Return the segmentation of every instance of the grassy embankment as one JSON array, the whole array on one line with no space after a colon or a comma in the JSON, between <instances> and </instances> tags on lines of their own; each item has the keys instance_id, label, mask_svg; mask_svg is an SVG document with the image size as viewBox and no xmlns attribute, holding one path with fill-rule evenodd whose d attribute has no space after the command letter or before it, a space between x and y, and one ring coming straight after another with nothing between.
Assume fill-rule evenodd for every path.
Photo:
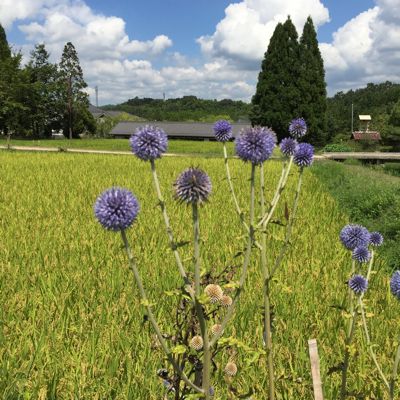
<instances>
[{"instance_id":1,"label":"grassy embankment","mask_svg":"<svg viewBox=\"0 0 400 400\"><path fill-rule=\"evenodd\" d=\"M156 204L149 165L130 156L119 157L62 153L48 154L1 152L0 240L0 398L7 399L159 399L164 387L156 375L157 368L163 367L162 354L151 346L150 328L145 324L134 281L129 271L119 235L102 229L93 216L93 204L98 194L112 185L127 187L137 195L141 205L141 212L136 225L127 232L163 331L170 332L174 304L171 298L159 294L180 284L172 253L168 249L162 218ZM339 377L337 373L328 376L328 370L341 362L344 345L344 319L341 311L331 306L341 303L347 289L345 283L349 277L350 257L338 241L338 233L348 219L311 171L306 171L292 247L272 286L274 313L274 339L278 399L312 399L312 391L307 342L309 338L318 338L325 397L330 400L338 397ZM194 163L210 173L214 190L210 202L201 208L202 266L219 272L227 264L240 264L241 259L233 256L243 247L242 229L234 212L221 159L166 158L156 162L177 240L190 240L192 231L190 209L173 201L172 183L180 171ZM388 275L378 260L378 271L373 277L367 297L369 311L376 316L369 319L373 339L379 346L377 351L385 372L390 373L393 345L398 333L399 305L388 292ZM250 268L250 275L233 325L227 331L254 347L261 347L261 278L258 253L254 252ZM381 387L358 328L355 339L357 350L350 366L349 390L384 399ZM242 392L254 386L256 400L267 397L267 377L264 360L247 366L245 354L239 353L237 360L239 371L234 383ZM249 166L233 159L231 164L240 203L247 205ZM269 263L277 253L284 229L274 223L269 233ZM224 352L218 360L219 373L214 383L218 399L227 399L222 369L228 355ZM267 162L268 197L277 181L280 167L279 162ZM277 211L276 219L283 219L285 200L290 204L297 172L289 178L289 187ZM191 268L191 245L181 248L186 267Z\"/></svg>"}]
</instances>

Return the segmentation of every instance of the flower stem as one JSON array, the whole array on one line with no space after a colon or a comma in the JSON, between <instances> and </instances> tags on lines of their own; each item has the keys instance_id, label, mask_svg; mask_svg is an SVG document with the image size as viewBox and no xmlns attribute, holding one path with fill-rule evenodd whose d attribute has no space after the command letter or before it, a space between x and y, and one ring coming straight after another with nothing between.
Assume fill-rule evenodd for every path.
<instances>
[{"instance_id":1,"label":"flower stem","mask_svg":"<svg viewBox=\"0 0 400 400\"><path fill-rule=\"evenodd\" d=\"M257 227L264 226L266 227L270 221L284 189L286 185L293 160L293 156L291 156L288 165L284 164L280 180L278 183L273 199L271 202L270 207L267 213L262 212L263 217L262 218L257 225Z\"/></svg>"},{"instance_id":2,"label":"flower stem","mask_svg":"<svg viewBox=\"0 0 400 400\"><path fill-rule=\"evenodd\" d=\"M368 348L368 349L380 376L381 376L383 382L384 382L386 388L390 393L390 386L380 366L379 365L371 342L367 324L365 315L364 306L362 301L362 297L360 295L359 301L359 305L361 313L364 330L366 340Z\"/></svg>"},{"instance_id":3,"label":"flower stem","mask_svg":"<svg viewBox=\"0 0 400 400\"><path fill-rule=\"evenodd\" d=\"M193 291L191 287L191 283L187 275L182 262L178 251L178 247L174 239L174 237L166 207L161 191L157 173L154 160L151 160L151 167L153 178L155 188L165 224L170 246L174 254L177 266L180 274L184 281L186 290L190 295L194 303L194 295Z\"/></svg>"},{"instance_id":4,"label":"flower stem","mask_svg":"<svg viewBox=\"0 0 400 400\"><path fill-rule=\"evenodd\" d=\"M345 342L345 355L342 370L341 388L340 395L340 399L343 400L346 398L347 394L346 385L347 387L347 374L349 365L350 357L350 347L354 334L356 324L357 316L357 310L353 310L350 320L349 327Z\"/></svg>"},{"instance_id":5,"label":"flower stem","mask_svg":"<svg viewBox=\"0 0 400 400\"><path fill-rule=\"evenodd\" d=\"M270 272L270 278L271 280L276 271L279 267L284 257L289 246L292 233L292 229L295 221L302 184L303 168L301 168L300 171L294 199L293 204L292 211L288 221L287 222L286 230L284 242L278 255L272 268Z\"/></svg>"},{"instance_id":6,"label":"flower stem","mask_svg":"<svg viewBox=\"0 0 400 400\"><path fill-rule=\"evenodd\" d=\"M272 335L271 330L271 317L270 294L269 283L270 279L270 275L267 263L266 252L267 235L266 230L267 222L264 222L262 226L263 227L261 237L261 262L264 285L264 316L263 321L264 325L263 330L264 346L266 346L268 371L269 389L269 400L275 400L275 393L273 359ZM264 182L264 171L263 164L261 164L260 171L260 184L261 188L260 192L261 214L264 215L265 211L265 202L264 191L265 187Z\"/></svg>"},{"instance_id":7,"label":"flower stem","mask_svg":"<svg viewBox=\"0 0 400 400\"><path fill-rule=\"evenodd\" d=\"M193 256L194 267L195 300L195 307L203 340L203 360L202 383L202 388L205 394L205 399L210 399L210 385L211 363L211 353L207 328L207 324L204 316L204 312L202 306L198 300L201 294L200 275L200 233L199 222L198 205L195 201L192 205L193 231L194 239L194 258Z\"/></svg>"},{"instance_id":8,"label":"flower stem","mask_svg":"<svg viewBox=\"0 0 400 400\"><path fill-rule=\"evenodd\" d=\"M247 233L250 233L250 229L244 218L244 214L241 209L236 195L231 177L228 161L228 157L227 152L226 145L224 142L223 144L224 161L225 165L227 178L229 185L230 190L235 206L237 213L239 216L242 223L245 228ZM261 245L256 241L254 241L254 244L260 249L261 249Z\"/></svg>"},{"instance_id":9,"label":"flower stem","mask_svg":"<svg viewBox=\"0 0 400 400\"><path fill-rule=\"evenodd\" d=\"M235 308L237 302L242 290L246 279L248 266L250 261L251 250L255 240L254 237L254 219L255 187L255 164L252 164L251 170L250 189L250 213L249 231L248 240L243 263L242 267L242 271L238 286L234 295L232 303L229 307L221 323L221 328L219 333L213 336L212 340L210 342L210 348L212 348L221 336L227 324L230 320L233 315Z\"/></svg>"},{"instance_id":10,"label":"flower stem","mask_svg":"<svg viewBox=\"0 0 400 400\"><path fill-rule=\"evenodd\" d=\"M152 309L148 299L137 267L130 247L126 235L125 230L121 230L121 234L122 238L128 258L130 268L134 275L136 283L140 293L141 301L146 310L149 320L155 332L163 350L166 354L167 358L175 370L180 376L184 382L198 393L204 393L203 389L197 386L190 381L186 375L181 369L178 364L175 360L161 332L157 322L152 311Z\"/></svg>"},{"instance_id":11,"label":"flower stem","mask_svg":"<svg viewBox=\"0 0 400 400\"><path fill-rule=\"evenodd\" d=\"M393 366L393 368L390 383L390 400L394 400L394 394L395 384L397 376L398 367L400 360L400 337L399 335L398 342L399 342L398 345L396 354Z\"/></svg>"}]
</instances>

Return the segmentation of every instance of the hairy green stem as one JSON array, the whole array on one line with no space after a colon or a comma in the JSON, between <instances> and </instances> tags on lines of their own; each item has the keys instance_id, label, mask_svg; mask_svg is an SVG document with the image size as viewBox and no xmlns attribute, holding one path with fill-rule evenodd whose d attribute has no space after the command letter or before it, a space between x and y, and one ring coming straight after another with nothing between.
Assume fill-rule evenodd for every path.
<instances>
[{"instance_id":1,"label":"hairy green stem","mask_svg":"<svg viewBox=\"0 0 400 400\"><path fill-rule=\"evenodd\" d=\"M183 279L185 286L186 291L189 293L194 303L194 294L191 285L191 283L187 275L182 262L178 251L178 247L174 239L174 237L166 207L165 202L162 195L159 182L154 160L151 160L151 167L153 178L154 184L156 191L159 203L162 213L167 233L169 240L170 247L174 254L177 266L180 274Z\"/></svg>"},{"instance_id":2,"label":"hairy green stem","mask_svg":"<svg viewBox=\"0 0 400 400\"><path fill-rule=\"evenodd\" d=\"M271 330L271 316L270 293L269 285L270 275L267 263L266 251L267 237L266 229L267 221L261 226L263 227L261 237L261 264L264 284L264 288L263 292L264 296L264 315L263 322L264 326L263 328L264 346L266 346L269 387L269 400L275 400L275 393L273 359L272 335ZM265 188L264 181L264 169L263 164L261 164L260 171L260 184L261 188L260 193L261 214L264 215L265 211L265 199L264 192Z\"/></svg>"},{"instance_id":3,"label":"hairy green stem","mask_svg":"<svg viewBox=\"0 0 400 400\"><path fill-rule=\"evenodd\" d=\"M287 251L289 246L292 233L292 229L295 221L298 207L298 203L302 186L303 168L301 168L300 171L294 199L291 214L287 223L285 237L284 242L278 255L272 268L270 272L270 278L271 280L276 271L279 267Z\"/></svg>"},{"instance_id":4,"label":"hairy green stem","mask_svg":"<svg viewBox=\"0 0 400 400\"><path fill-rule=\"evenodd\" d=\"M251 170L250 189L250 212L249 233L248 240L243 263L242 267L242 271L238 286L235 292L232 303L229 307L221 323L221 328L219 333L213 336L212 340L210 342L210 348L212 348L221 336L228 322L229 322L233 315L235 308L237 302L242 290L246 279L248 266L249 265L251 252L255 240L254 237L254 214L255 192L255 164L252 164Z\"/></svg>"},{"instance_id":5,"label":"hairy green stem","mask_svg":"<svg viewBox=\"0 0 400 400\"><path fill-rule=\"evenodd\" d=\"M398 338L398 345L396 354L393 366L393 368L390 383L390 400L394 400L394 394L395 384L397 377L398 366L400 361L400 335Z\"/></svg>"},{"instance_id":6,"label":"hairy green stem","mask_svg":"<svg viewBox=\"0 0 400 400\"><path fill-rule=\"evenodd\" d=\"M361 313L364 330L365 338L367 343L368 349L380 376L385 385L386 389L390 392L390 386L378 362L371 342L368 328L365 315L364 306L363 301L362 303L362 298L360 295L359 301L359 305Z\"/></svg>"},{"instance_id":7,"label":"hairy green stem","mask_svg":"<svg viewBox=\"0 0 400 400\"><path fill-rule=\"evenodd\" d=\"M202 306L199 301L199 298L201 294L200 273L200 231L199 222L198 205L195 201L192 205L193 233L194 239L194 258L193 256L194 268L195 300L195 307L203 340L203 360L202 383L202 388L205 394L205 399L210 399L211 352L207 328L207 324L204 316L204 312Z\"/></svg>"},{"instance_id":8,"label":"hairy green stem","mask_svg":"<svg viewBox=\"0 0 400 400\"><path fill-rule=\"evenodd\" d=\"M341 382L340 399L343 400L347 397L347 374L349 365L350 357L350 347L354 334L356 324L357 316L357 310L354 310L351 316L349 326L349 330L346 337L345 344L345 355L342 370Z\"/></svg>"},{"instance_id":9,"label":"hairy green stem","mask_svg":"<svg viewBox=\"0 0 400 400\"><path fill-rule=\"evenodd\" d=\"M146 310L149 320L155 332L163 350L164 351L169 362L170 362L174 369L180 376L184 382L198 393L204 393L203 389L197 386L190 381L186 375L181 369L178 364L175 360L163 336L156 320L152 311L152 309L146 293L138 270L130 247L127 239L125 230L122 230L121 233L122 238L128 258L130 268L134 275L136 283L140 293L141 301Z\"/></svg>"},{"instance_id":10,"label":"hairy green stem","mask_svg":"<svg viewBox=\"0 0 400 400\"><path fill-rule=\"evenodd\" d=\"M246 222L244 218L244 214L241 209L236 195L231 177L228 160L228 157L225 143L223 143L224 163L225 163L226 173L227 178L231 194L235 205L236 211L239 216L242 223L245 228L247 233L250 233L250 228L248 224ZM254 243L261 251L261 245L255 240L254 239Z\"/></svg>"},{"instance_id":11,"label":"hairy green stem","mask_svg":"<svg viewBox=\"0 0 400 400\"><path fill-rule=\"evenodd\" d=\"M267 213L262 212L262 218L257 225L257 227L264 226L266 227L270 221L284 189L286 185L293 160L293 156L291 156L288 165L284 164L284 167L283 167L280 181L278 183L273 199L271 202L270 207Z\"/></svg>"}]
</instances>

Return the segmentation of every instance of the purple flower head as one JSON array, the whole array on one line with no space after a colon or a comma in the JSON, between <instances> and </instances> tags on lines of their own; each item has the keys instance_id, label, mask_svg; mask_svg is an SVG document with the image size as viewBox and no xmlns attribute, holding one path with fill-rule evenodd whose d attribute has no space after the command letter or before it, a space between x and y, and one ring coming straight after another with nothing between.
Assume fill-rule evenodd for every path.
<instances>
[{"instance_id":1,"label":"purple flower head","mask_svg":"<svg viewBox=\"0 0 400 400\"><path fill-rule=\"evenodd\" d=\"M217 141L221 142L225 142L229 141L232 137L232 127L230 123L228 121L224 120L218 120L214 125L213 130L214 128L214 133Z\"/></svg>"},{"instance_id":2,"label":"purple flower head","mask_svg":"<svg viewBox=\"0 0 400 400\"><path fill-rule=\"evenodd\" d=\"M370 235L370 244L373 246L381 246L383 243L383 235L378 232L372 232Z\"/></svg>"},{"instance_id":3,"label":"purple flower head","mask_svg":"<svg viewBox=\"0 0 400 400\"><path fill-rule=\"evenodd\" d=\"M351 224L345 226L340 233L340 239L345 247L350 250L354 250L357 247L367 247L369 243L370 239L370 234L366 228L359 225Z\"/></svg>"},{"instance_id":4,"label":"purple flower head","mask_svg":"<svg viewBox=\"0 0 400 400\"><path fill-rule=\"evenodd\" d=\"M196 168L190 167L190 168L182 172L178 177L174 185L176 194L176 198L183 202L190 203L201 203L207 201L212 189L212 185L210 180L207 174L203 170Z\"/></svg>"},{"instance_id":5,"label":"purple flower head","mask_svg":"<svg viewBox=\"0 0 400 400\"><path fill-rule=\"evenodd\" d=\"M371 256L371 254L367 247L361 246L354 248L352 255L352 258L360 263L366 263L370 260Z\"/></svg>"},{"instance_id":6,"label":"purple flower head","mask_svg":"<svg viewBox=\"0 0 400 400\"><path fill-rule=\"evenodd\" d=\"M300 167L306 167L310 166L313 162L314 154L314 147L311 145L307 143L300 143L296 148L294 154L294 163Z\"/></svg>"},{"instance_id":7,"label":"purple flower head","mask_svg":"<svg viewBox=\"0 0 400 400\"><path fill-rule=\"evenodd\" d=\"M166 151L168 143L168 139L166 133L160 128L151 125L147 125L137 129L130 139L130 143L132 151L136 156L142 160L147 161L154 160L161 157L162 154Z\"/></svg>"},{"instance_id":8,"label":"purple flower head","mask_svg":"<svg viewBox=\"0 0 400 400\"><path fill-rule=\"evenodd\" d=\"M349 280L348 284L350 288L356 295L360 295L366 292L366 291L368 287L368 282L366 278L361 275L355 275Z\"/></svg>"},{"instance_id":9,"label":"purple flower head","mask_svg":"<svg viewBox=\"0 0 400 400\"><path fill-rule=\"evenodd\" d=\"M103 227L108 230L119 231L128 228L135 220L139 211L139 204L135 196L131 192L126 189L117 187L113 187L105 191L97 198L94 207L95 216Z\"/></svg>"},{"instance_id":10,"label":"purple flower head","mask_svg":"<svg viewBox=\"0 0 400 400\"><path fill-rule=\"evenodd\" d=\"M254 164L260 164L270 158L277 141L275 133L271 129L264 127L253 127L242 130L239 136L237 137L235 142L237 155L245 162L249 161Z\"/></svg>"},{"instance_id":11,"label":"purple flower head","mask_svg":"<svg viewBox=\"0 0 400 400\"><path fill-rule=\"evenodd\" d=\"M298 144L296 140L291 138L283 138L280 144L280 148L282 153L287 156L291 156L295 154L295 151Z\"/></svg>"},{"instance_id":12,"label":"purple flower head","mask_svg":"<svg viewBox=\"0 0 400 400\"><path fill-rule=\"evenodd\" d=\"M399 300L400 300L400 271L398 270L393 273L390 283L390 288L393 295Z\"/></svg>"},{"instance_id":13,"label":"purple flower head","mask_svg":"<svg viewBox=\"0 0 400 400\"><path fill-rule=\"evenodd\" d=\"M296 118L291 121L289 125L289 132L292 137L296 138L300 138L304 136L307 132L307 125L304 119L302 118Z\"/></svg>"}]
</instances>

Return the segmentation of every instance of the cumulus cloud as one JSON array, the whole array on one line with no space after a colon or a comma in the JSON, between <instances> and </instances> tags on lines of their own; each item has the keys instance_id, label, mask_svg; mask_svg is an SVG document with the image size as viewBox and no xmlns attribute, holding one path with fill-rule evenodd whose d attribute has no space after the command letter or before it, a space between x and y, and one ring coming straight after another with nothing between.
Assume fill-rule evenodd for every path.
<instances>
[{"instance_id":1,"label":"cumulus cloud","mask_svg":"<svg viewBox=\"0 0 400 400\"><path fill-rule=\"evenodd\" d=\"M345 90L362 86L369 82L381 82L387 80L399 82L398 67L400 63L400 3L396 0L376 0L376 6L358 15L349 21L335 32L331 43L322 43L320 46L326 67L329 92L332 94L338 90Z\"/></svg>"},{"instance_id":2,"label":"cumulus cloud","mask_svg":"<svg viewBox=\"0 0 400 400\"><path fill-rule=\"evenodd\" d=\"M270 38L278 22L283 22L290 16L298 31L300 33L307 18L310 14L316 26L329 21L329 11L319 0L245 0L239 3L230 4L225 10L225 17L217 24L215 32L211 35L201 37L197 40L205 54L212 57L221 57L233 60L248 69L258 69L263 55L267 49Z\"/></svg>"}]
</instances>

